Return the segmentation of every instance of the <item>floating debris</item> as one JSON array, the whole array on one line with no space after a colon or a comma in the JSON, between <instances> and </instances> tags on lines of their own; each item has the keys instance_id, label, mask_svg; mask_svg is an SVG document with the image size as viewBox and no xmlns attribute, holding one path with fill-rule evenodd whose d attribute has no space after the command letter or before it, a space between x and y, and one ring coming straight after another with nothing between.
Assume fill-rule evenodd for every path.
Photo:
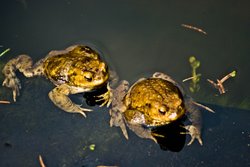
<instances>
[{"instance_id":1,"label":"floating debris","mask_svg":"<svg viewBox=\"0 0 250 167\"><path fill-rule=\"evenodd\" d=\"M197 74L197 68L200 67L200 61L198 61L194 56L190 56L192 57L189 57L189 62L191 66L192 70L192 76L183 80L183 82L185 82L189 80L192 80L191 84L190 82L190 86L189 88L191 92L195 92L199 91L200 87L198 83L199 83L201 75L202 74Z\"/></svg>"},{"instance_id":2,"label":"floating debris","mask_svg":"<svg viewBox=\"0 0 250 167\"><path fill-rule=\"evenodd\" d=\"M205 109L206 110L210 112L215 113L215 111L210 108L206 106L201 104L194 101L192 101L192 103L200 107Z\"/></svg>"},{"instance_id":3,"label":"floating debris","mask_svg":"<svg viewBox=\"0 0 250 167\"><path fill-rule=\"evenodd\" d=\"M89 144L89 149L92 151L96 150L95 149L96 144L95 146L95 144L91 144L90 146Z\"/></svg>"},{"instance_id":4,"label":"floating debris","mask_svg":"<svg viewBox=\"0 0 250 167\"><path fill-rule=\"evenodd\" d=\"M0 57L4 55L5 54L10 51L10 48L7 49L0 53Z\"/></svg>"},{"instance_id":5,"label":"floating debris","mask_svg":"<svg viewBox=\"0 0 250 167\"><path fill-rule=\"evenodd\" d=\"M89 144L91 145L87 145L83 147L83 150L89 149L90 151L94 151L96 146L95 144Z\"/></svg>"},{"instance_id":6,"label":"floating debris","mask_svg":"<svg viewBox=\"0 0 250 167\"><path fill-rule=\"evenodd\" d=\"M207 35L207 33L203 30L202 29L191 25L185 24L181 24L181 26L192 30L196 31L205 35Z\"/></svg>"},{"instance_id":7,"label":"floating debris","mask_svg":"<svg viewBox=\"0 0 250 167\"><path fill-rule=\"evenodd\" d=\"M209 79L206 80L211 84L217 89L219 90L220 94L224 94L225 93L225 89L223 85L223 83L227 80L232 77L235 77L236 76L236 72L235 70L225 76L220 80L217 79L217 83L216 83L213 81Z\"/></svg>"},{"instance_id":8,"label":"floating debris","mask_svg":"<svg viewBox=\"0 0 250 167\"><path fill-rule=\"evenodd\" d=\"M197 76L193 76L182 80L182 82L185 82L192 79L193 80L198 80L196 79L202 75L200 74L195 75Z\"/></svg>"},{"instance_id":9,"label":"floating debris","mask_svg":"<svg viewBox=\"0 0 250 167\"><path fill-rule=\"evenodd\" d=\"M0 100L0 104L10 104L10 101Z\"/></svg>"},{"instance_id":10,"label":"floating debris","mask_svg":"<svg viewBox=\"0 0 250 167\"><path fill-rule=\"evenodd\" d=\"M39 162L41 167L46 167L46 165L44 163L41 155L39 155Z\"/></svg>"}]
</instances>

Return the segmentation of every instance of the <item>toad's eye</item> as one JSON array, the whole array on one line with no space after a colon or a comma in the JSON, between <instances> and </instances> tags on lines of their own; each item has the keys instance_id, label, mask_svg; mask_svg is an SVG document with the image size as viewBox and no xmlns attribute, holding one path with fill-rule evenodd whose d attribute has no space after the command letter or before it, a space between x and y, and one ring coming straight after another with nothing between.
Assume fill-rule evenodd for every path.
<instances>
[{"instance_id":1,"label":"toad's eye","mask_svg":"<svg viewBox=\"0 0 250 167\"><path fill-rule=\"evenodd\" d=\"M93 81L92 80L92 77L85 76L84 78L89 82Z\"/></svg>"},{"instance_id":2,"label":"toad's eye","mask_svg":"<svg viewBox=\"0 0 250 167\"><path fill-rule=\"evenodd\" d=\"M160 106L160 108L158 110L160 114L165 115L166 113L169 109L167 106Z\"/></svg>"},{"instance_id":3,"label":"toad's eye","mask_svg":"<svg viewBox=\"0 0 250 167\"><path fill-rule=\"evenodd\" d=\"M91 82L93 80L93 76L92 73L88 72L87 71L84 75L85 80L89 82Z\"/></svg>"}]
</instances>

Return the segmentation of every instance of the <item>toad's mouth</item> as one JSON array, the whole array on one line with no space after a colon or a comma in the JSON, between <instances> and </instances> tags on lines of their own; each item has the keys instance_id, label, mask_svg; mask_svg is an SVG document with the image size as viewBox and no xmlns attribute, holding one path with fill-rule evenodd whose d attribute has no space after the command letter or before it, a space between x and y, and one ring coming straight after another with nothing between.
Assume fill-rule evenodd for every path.
<instances>
[{"instance_id":1,"label":"toad's mouth","mask_svg":"<svg viewBox=\"0 0 250 167\"><path fill-rule=\"evenodd\" d=\"M101 78L95 79L97 80L92 81L92 86L93 88L97 88L102 87L102 86L107 84L109 77L108 73L107 75L106 75Z\"/></svg>"},{"instance_id":2,"label":"toad's mouth","mask_svg":"<svg viewBox=\"0 0 250 167\"><path fill-rule=\"evenodd\" d=\"M155 120L151 120L151 121L146 123L146 126L149 128L158 127L159 126L163 126L171 123L171 121L163 121Z\"/></svg>"},{"instance_id":3,"label":"toad's mouth","mask_svg":"<svg viewBox=\"0 0 250 167\"><path fill-rule=\"evenodd\" d=\"M179 114L175 112L171 113L164 118L163 117L159 118L155 117L157 118L151 117L145 118L146 122L146 125L149 127L161 126L166 125L173 122L178 120L183 117L183 114Z\"/></svg>"}]
</instances>

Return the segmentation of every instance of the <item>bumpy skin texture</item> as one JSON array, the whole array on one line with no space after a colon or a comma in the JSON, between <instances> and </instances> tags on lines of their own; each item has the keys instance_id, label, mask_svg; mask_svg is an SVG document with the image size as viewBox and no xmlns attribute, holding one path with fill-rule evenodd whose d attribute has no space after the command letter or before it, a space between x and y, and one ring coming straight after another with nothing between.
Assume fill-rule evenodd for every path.
<instances>
[{"instance_id":1,"label":"bumpy skin texture","mask_svg":"<svg viewBox=\"0 0 250 167\"><path fill-rule=\"evenodd\" d=\"M70 86L80 87L85 88L93 89L99 85L107 81L108 77L107 69L106 65L100 58L97 52L88 47L84 46L76 46L73 50L66 53L61 54L57 54L47 57L43 64L44 74L56 85L64 84L65 83Z\"/></svg>"},{"instance_id":2,"label":"bumpy skin texture","mask_svg":"<svg viewBox=\"0 0 250 167\"><path fill-rule=\"evenodd\" d=\"M42 75L46 77L57 86L50 92L49 91L49 96L53 103L58 107L67 112L75 113L79 113L86 117L84 111L92 111L89 109L83 108L75 104L69 99L68 95L73 94L80 93L88 91L93 90L103 85L107 84L109 77L109 72L106 65L104 61L101 60L99 54L88 46L79 45L75 45L67 48L68 49L57 51L51 51L45 58L40 60L33 66L32 59L27 55L20 55L15 58L10 60L5 66L2 72L5 76L5 81L4 79L3 85L12 89L13 93L13 100L16 101L16 98L19 94L19 90L21 87L19 79L16 76L15 71L18 70L22 73L27 77L30 77ZM104 104L108 103L109 104L111 100L110 97L111 96L109 86L108 91L104 94L99 97L104 100Z\"/></svg>"},{"instance_id":3,"label":"bumpy skin texture","mask_svg":"<svg viewBox=\"0 0 250 167\"><path fill-rule=\"evenodd\" d=\"M125 124L140 137L143 138L148 138L157 141L152 134L151 128L168 124L183 117L186 114L190 115L190 120L192 124L185 127L188 131L192 138L188 145L190 145L196 138L202 145L202 141L200 137L200 113L196 106L193 106L192 99L185 96L181 87L173 80L167 75L162 73L157 72L151 77L146 79L144 78L140 79L133 85L129 89L129 85L127 81L122 81L120 85L113 91L113 96L112 107L110 111L111 118L110 123L111 126L116 126L120 127L125 137L128 139L128 136Z\"/></svg>"},{"instance_id":4,"label":"bumpy skin texture","mask_svg":"<svg viewBox=\"0 0 250 167\"><path fill-rule=\"evenodd\" d=\"M130 91L125 97L124 102L127 107L126 113L124 113L127 121L131 122L131 121L146 125L147 126L155 126L164 125L176 120L184 115L185 111L183 99L182 95L178 88L170 82L161 78L149 78L138 82L132 87ZM144 116L144 120L140 119L140 121L134 116L136 112L140 112Z\"/></svg>"}]
</instances>

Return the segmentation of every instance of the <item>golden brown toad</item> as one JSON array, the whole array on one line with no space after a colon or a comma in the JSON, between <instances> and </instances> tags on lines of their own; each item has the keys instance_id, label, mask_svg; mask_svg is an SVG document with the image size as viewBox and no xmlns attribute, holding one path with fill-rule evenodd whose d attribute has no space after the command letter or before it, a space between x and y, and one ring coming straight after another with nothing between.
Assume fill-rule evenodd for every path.
<instances>
[{"instance_id":1,"label":"golden brown toad","mask_svg":"<svg viewBox=\"0 0 250 167\"><path fill-rule=\"evenodd\" d=\"M56 51L52 51L44 58L39 61L33 65L32 60L28 55L20 55L15 58L10 60L5 66L2 72L5 76L5 80L3 81L3 85L12 89L13 93L13 100L16 101L16 96L18 96L21 85L19 80L16 76L15 71L18 70L22 73L27 77L39 76L41 75L46 76L49 80L53 82L56 87L51 91L49 93L49 97L54 104L58 107L67 112L74 113L79 113L86 117L84 111L91 111L90 109L79 107L81 106L72 102L68 96L68 95L73 94L85 92L97 89L101 86L106 84L108 91L100 96L101 100L104 100L103 105L110 104L111 100L110 95L111 97L108 81L109 77L109 73L108 68L105 62L100 59L99 53L87 46L81 45L75 45L69 47L64 50Z\"/></svg>"},{"instance_id":2,"label":"golden brown toad","mask_svg":"<svg viewBox=\"0 0 250 167\"><path fill-rule=\"evenodd\" d=\"M187 144L190 145L196 138L202 146L202 141L200 135L200 113L192 99L185 96L181 88L175 81L165 74L159 72L155 72L152 77L139 79L136 83L129 88L129 85L127 81L122 81L120 85L114 90L113 95L112 108L110 111L111 118L110 123L111 126L119 126L125 136L128 140L128 136L125 124L140 137L144 138L148 138L156 141L154 136L158 134L153 134L152 129L153 128L161 126L166 125L183 117L186 113L190 115L190 120L193 124L185 126L191 136L191 141Z\"/></svg>"}]
</instances>

